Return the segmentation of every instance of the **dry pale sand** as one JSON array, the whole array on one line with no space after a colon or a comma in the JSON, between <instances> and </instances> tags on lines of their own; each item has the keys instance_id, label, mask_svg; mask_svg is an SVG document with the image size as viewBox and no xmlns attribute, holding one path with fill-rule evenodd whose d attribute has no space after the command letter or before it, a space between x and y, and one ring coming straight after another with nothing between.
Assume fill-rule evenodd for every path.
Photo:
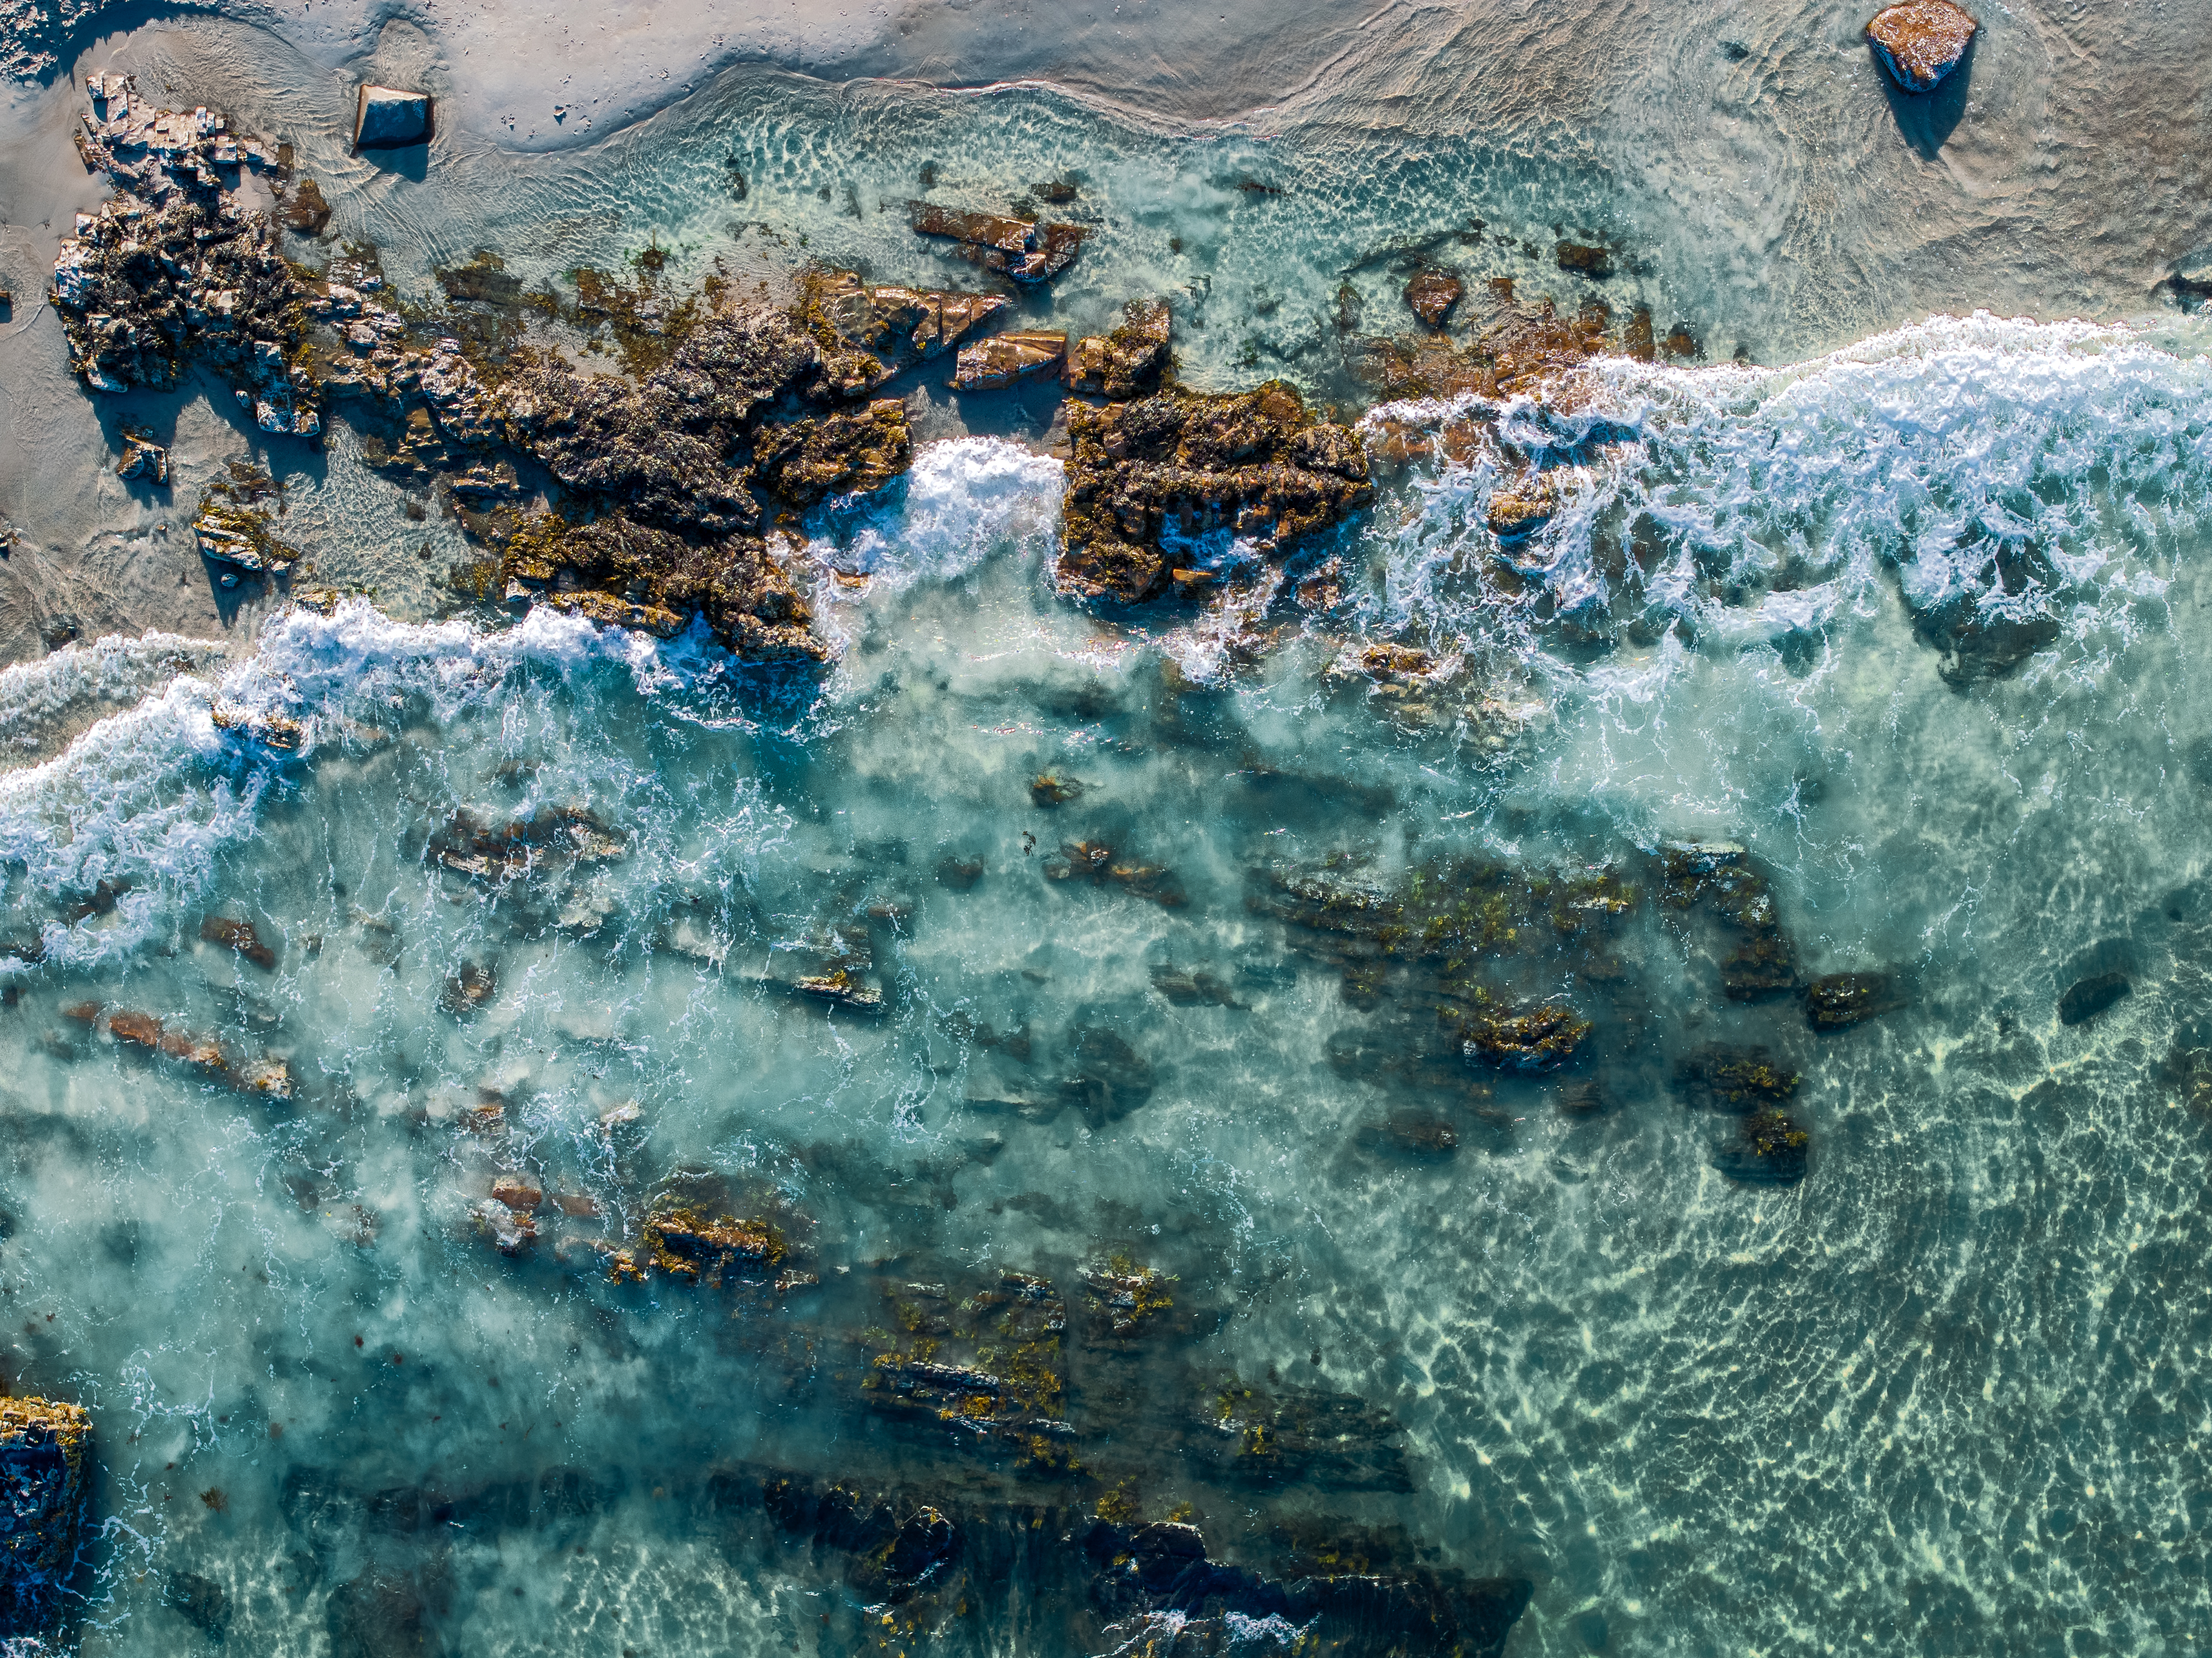
<instances>
[{"instance_id":1,"label":"dry pale sand","mask_svg":"<svg viewBox=\"0 0 2212 1658\"><path fill-rule=\"evenodd\" d=\"M1176 125L1243 117L1311 141L1358 146L1364 135L1455 135L1589 169L1640 207L1657 254L1719 297L1779 319L1801 345L1945 309L2116 316L2153 307L2158 282L2212 244L2212 6L2036 0L1989 6L1968 71L1929 100L1902 100L1880 78L1859 37L1866 8L1820 0L1498 0L1341 6L1316 0L1104 0L1072 6L1035 0L769 0L769 3L523 5L307 0L297 5L234 4L103 36L94 21L67 35L57 71L0 94L0 279L20 296L0 334L0 510L16 537L0 574L0 661L33 656L58 619L92 632L155 626L239 641L253 614L222 615L185 529L194 473L248 445L229 414L200 403L177 414L179 487L167 495L117 481L107 470L132 399L92 399L68 376L58 320L37 300L70 217L101 197L68 143L84 74L126 63L166 97L222 104L245 125L290 137L339 169L352 88L364 79L426 87L439 97L441 130L424 180L385 171L373 183L392 202L436 189L439 173L480 177L501 153L581 152L730 74L767 62L827 80L890 76L950 87L1045 80L1136 121Z\"/></svg>"}]
</instances>

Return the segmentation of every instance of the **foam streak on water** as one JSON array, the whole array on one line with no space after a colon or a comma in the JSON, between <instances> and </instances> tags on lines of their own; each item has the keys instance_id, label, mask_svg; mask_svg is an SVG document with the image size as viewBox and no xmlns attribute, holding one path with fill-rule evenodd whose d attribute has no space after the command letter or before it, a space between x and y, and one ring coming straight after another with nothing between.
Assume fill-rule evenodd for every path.
<instances>
[{"instance_id":1,"label":"foam streak on water","mask_svg":"<svg viewBox=\"0 0 2212 1658\"><path fill-rule=\"evenodd\" d=\"M1343 545L1355 591L1334 618L1254 606L1262 652L1197 647L1238 629L1173 614L1125 628L1059 601L1044 578L1057 471L1007 443L929 446L890 495L831 507L811 528L842 659L816 694L748 678L696 637L664 645L538 612L514 628L392 623L358 604L272 624L252 662L183 677L0 785L6 936L46 939L0 1019L9 1381L94 1405L109 1485L84 1650L173 1653L200 1638L160 1597L179 1571L222 1585L234 1649L305 1651L350 1638L367 1583L404 1583L416 1631L452 1652L829 1650L836 1584L750 1554L699 1497L701 1471L744 1459L832 1473L884 1455L849 1392L791 1366L788 1333L860 1327L870 1272L1048 1272L1130 1251L1222 1315L1204 1363L1354 1393L1403 1424L1413 1491L1319 1497L1328 1512L1409 1527L1454 1564L1537 1582L1514 1652L1619 1651L2185 1651L2212 1612L2204 1582L2212 914L2201 851L2208 761L2205 363L2124 331L1938 319L1796 369L1597 367L1580 416L1510 415L1506 446L1407 476ZM1255 871L1324 865L1378 892L1463 859L1638 887L1603 970L1554 957L1513 993L1568 996L1594 1018L1601 1111L1567 1112L1553 1082L1469 1072L1440 1094L1330 1055L1422 1037L1433 1010L1359 994L1249 896ZM1847 1033L1815 1038L1796 1001L1729 1002L1704 934L1659 903L1652 850L1677 838L1740 841L1766 871L1804 972L1889 971L1909 1005ZM822 1286L740 1319L713 1291L611 1285L587 1241L633 1242L654 1192L711 1190L803 1237ZM1675 1064L1716 1044L1759 1045L1802 1075L1812 1173L1800 1187L1743 1186L1720 1171L1730 1120L1685 1105ZM1949 684L1914 616L1958 594L2061 625L2011 673ZM287 1062L297 1095L278 1103L146 1054L66 1011L94 1000ZM1468 664L1465 678L1406 693L1323 677L1352 618L1407 630ZM1527 544L1502 548L1484 523L1489 490L1532 453L1565 480L1560 512ZM576 1203L510 1260L477 1219L492 1178L515 1170ZM1250 1506L1136 1451L1154 1512L1183 1501L1231 1549ZM466 824L592 825L491 877L467 866ZM1077 840L1171 871L1180 892L1042 875ZM1457 1155L1407 1159L1365 1131L1408 1106L1448 1116ZM2091 1023L2059 1023L2067 985L2116 969L2133 993ZM297 756L216 726L216 700L306 726ZM873 1016L795 989L830 959L882 992ZM2034 545L2057 579L2009 592L1974 547ZM249 920L277 955L266 970L200 934L203 916ZM402 1527L392 1494L428 1492L460 1518ZM1278 1650L1295 1630L1245 1619L1236 1650ZM1164 992L1202 971L1221 994ZM1038 805L1042 775L1082 792Z\"/></svg>"}]
</instances>

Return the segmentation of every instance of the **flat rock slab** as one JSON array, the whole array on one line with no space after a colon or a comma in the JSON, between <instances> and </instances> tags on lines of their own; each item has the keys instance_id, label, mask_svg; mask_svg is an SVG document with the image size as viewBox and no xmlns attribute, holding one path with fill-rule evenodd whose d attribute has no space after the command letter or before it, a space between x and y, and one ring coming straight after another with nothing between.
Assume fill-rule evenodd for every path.
<instances>
[{"instance_id":1,"label":"flat rock slab","mask_svg":"<svg viewBox=\"0 0 2212 1658\"><path fill-rule=\"evenodd\" d=\"M1066 358L1066 335L1059 331L1024 331L1001 334L962 347L957 355L955 385L962 390L990 390L1058 370Z\"/></svg>"},{"instance_id":2,"label":"flat rock slab","mask_svg":"<svg viewBox=\"0 0 2212 1658\"><path fill-rule=\"evenodd\" d=\"M427 94L364 84L360 90L354 139L355 150L402 148L428 143L434 131L433 102Z\"/></svg>"},{"instance_id":3,"label":"flat rock slab","mask_svg":"<svg viewBox=\"0 0 2212 1658\"><path fill-rule=\"evenodd\" d=\"M1978 27L1977 21L1950 0L1905 0L1878 13L1867 27L1867 39L1893 77L1909 93L1930 91L1960 64Z\"/></svg>"}]
</instances>

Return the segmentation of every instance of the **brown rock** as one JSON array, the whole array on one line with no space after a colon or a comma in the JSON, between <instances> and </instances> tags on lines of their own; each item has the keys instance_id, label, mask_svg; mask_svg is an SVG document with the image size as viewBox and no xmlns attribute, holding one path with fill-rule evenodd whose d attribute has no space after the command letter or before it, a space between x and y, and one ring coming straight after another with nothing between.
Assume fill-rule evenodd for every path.
<instances>
[{"instance_id":1,"label":"brown rock","mask_svg":"<svg viewBox=\"0 0 2212 1658\"><path fill-rule=\"evenodd\" d=\"M914 230L921 234L950 239L961 244L963 254L984 268L1006 274L1018 282L1040 282L1057 274L1070 264L1088 233L1082 227L1027 221L996 215L963 211L917 201L910 204Z\"/></svg>"},{"instance_id":2,"label":"brown rock","mask_svg":"<svg viewBox=\"0 0 2212 1658\"><path fill-rule=\"evenodd\" d=\"M200 937L204 940L230 949L264 970L273 970L278 963L276 950L260 940L252 922L210 916L204 921Z\"/></svg>"},{"instance_id":3,"label":"brown rock","mask_svg":"<svg viewBox=\"0 0 2212 1658\"><path fill-rule=\"evenodd\" d=\"M1431 268L1420 270L1410 280L1403 292L1406 302L1429 328L1442 328L1465 291L1460 277L1449 271Z\"/></svg>"},{"instance_id":4,"label":"brown rock","mask_svg":"<svg viewBox=\"0 0 2212 1658\"><path fill-rule=\"evenodd\" d=\"M958 355L954 383L959 389L975 391L997 389L1058 369L1066 359L1067 342L1066 333L1048 331L1024 331L997 335L961 348Z\"/></svg>"},{"instance_id":5,"label":"brown rock","mask_svg":"<svg viewBox=\"0 0 2212 1658\"><path fill-rule=\"evenodd\" d=\"M1273 553L1367 505L1374 497L1364 446L1351 428L1316 418L1288 383L1273 380L1249 392L1208 396L1174 388L1128 404L1069 406L1070 458L1057 573L1063 586L1081 597L1130 604L1149 599L1168 587L1182 563L1183 538L1224 527Z\"/></svg>"},{"instance_id":6,"label":"brown rock","mask_svg":"<svg viewBox=\"0 0 2212 1658\"><path fill-rule=\"evenodd\" d=\"M1123 401L1156 390L1170 363L1172 312L1165 301L1144 299L1127 301L1124 307L1125 322L1109 335L1084 337L1067 358L1066 383L1071 390Z\"/></svg>"},{"instance_id":7,"label":"brown rock","mask_svg":"<svg viewBox=\"0 0 2212 1658\"><path fill-rule=\"evenodd\" d=\"M1924 93L1939 84L1963 58L1979 26L1976 20L1950 0L1906 0L1880 11L1867 26L1866 35L1873 50L1893 78L1908 92Z\"/></svg>"},{"instance_id":8,"label":"brown rock","mask_svg":"<svg viewBox=\"0 0 2212 1658\"><path fill-rule=\"evenodd\" d=\"M542 1189L531 1185L519 1175L507 1175L495 1180L491 1188L490 1197L510 1209L526 1213L535 1212L543 1201Z\"/></svg>"},{"instance_id":9,"label":"brown rock","mask_svg":"<svg viewBox=\"0 0 2212 1658\"><path fill-rule=\"evenodd\" d=\"M880 488L906 469L911 459L911 440L903 403L887 398L872 402L861 410L836 411L819 417L763 429L757 440L754 461L764 484L794 506L811 506L830 495L867 492Z\"/></svg>"},{"instance_id":10,"label":"brown rock","mask_svg":"<svg viewBox=\"0 0 2212 1658\"><path fill-rule=\"evenodd\" d=\"M322 231L331 216L331 209L313 178L302 177L289 199L278 211L279 221L288 228L303 234L316 234Z\"/></svg>"},{"instance_id":11,"label":"brown rock","mask_svg":"<svg viewBox=\"0 0 2212 1658\"><path fill-rule=\"evenodd\" d=\"M1559 269L1581 274L1595 278L1603 278L1613 274L1610 252L1601 246L1584 245L1562 240L1556 246L1556 259Z\"/></svg>"}]
</instances>

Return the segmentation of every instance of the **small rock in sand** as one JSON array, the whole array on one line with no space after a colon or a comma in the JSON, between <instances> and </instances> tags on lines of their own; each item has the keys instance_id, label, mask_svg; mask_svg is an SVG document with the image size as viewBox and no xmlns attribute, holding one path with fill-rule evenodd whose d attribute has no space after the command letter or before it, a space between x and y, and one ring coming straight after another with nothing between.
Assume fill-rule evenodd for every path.
<instances>
[{"instance_id":1,"label":"small rock in sand","mask_svg":"<svg viewBox=\"0 0 2212 1658\"><path fill-rule=\"evenodd\" d=\"M364 84L359 93L354 141L355 150L400 148L427 143L433 135L433 100L425 94Z\"/></svg>"}]
</instances>

